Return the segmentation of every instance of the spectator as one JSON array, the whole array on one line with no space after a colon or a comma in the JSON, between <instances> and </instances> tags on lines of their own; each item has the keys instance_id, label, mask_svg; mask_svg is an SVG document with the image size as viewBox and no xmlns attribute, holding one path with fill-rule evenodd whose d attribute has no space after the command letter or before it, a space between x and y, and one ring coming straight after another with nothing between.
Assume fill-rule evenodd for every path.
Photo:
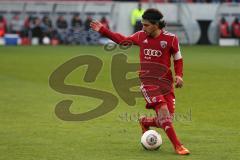
<instances>
[{"instance_id":1,"label":"spectator","mask_svg":"<svg viewBox=\"0 0 240 160\"><path fill-rule=\"evenodd\" d=\"M30 21L31 17L27 16L26 15L24 22L23 23L23 27L24 25L22 32L21 37L28 37L29 35L30 30L31 32L30 25Z\"/></svg>"},{"instance_id":2,"label":"spectator","mask_svg":"<svg viewBox=\"0 0 240 160\"><path fill-rule=\"evenodd\" d=\"M10 31L11 33L15 33L20 34L23 29L24 25L22 19L21 21L19 17L17 14L13 16L10 22Z\"/></svg>"},{"instance_id":3,"label":"spectator","mask_svg":"<svg viewBox=\"0 0 240 160\"><path fill-rule=\"evenodd\" d=\"M3 37L5 34L7 30L7 23L5 18L1 15L0 16L0 37Z\"/></svg>"},{"instance_id":4,"label":"spectator","mask_svg":"<svg viewBox=\"0 0 240 160\"><path fill-rule=\"evenodd\" d=\"M35 17L31 15L31 16L26 17L24 23L24 27L27 27L30 32L34 27L35 25L35 19L38 17Z\"/></svg>"},{"instance_id":5,"label":"spectator","mask_svg":"<svg viewBox=\"0 0 240 160\"><path fill-rule=\"evenodd\" d=\"M232 27L232 36L235 38L240 38L240 23L238 17L236 17L232 24L231 29Z\"/></svg>"},{"instance_id":6,"label":"spectator","mask_svg":"<svg viewBox=\"0 0 240 160\"><path fill-rule=\"evenodd\" d=\"M220 24L220 37L222 38L226 38L230 37L229 25L227 21L226 21L224 17L222 17Z\"/></svg>"},{"instance_id":7,"label":"spectator","mask_svg":"<svg viewBox=\"0 0 240 160\"><path fill-rule=\"evenodd\" d=\"M59 38L61 43L65 43L68 41L66 40L67 34L68 24L64 17L64 16L61 15L57 20L56 25L57 26L58 38Z\"/></svg>"},{"instance_id":8,"label":"spectator","mask_svg":"<svg viewBox=\"0 0 240 160\"><path fill-rule=\"evenodd\" d=\"M53 30L52 26L52 22L50 18L48 16L44 16L42 19L42 27L44 36L46 36L50 38L51 38L52 34L52 30Z\"/></svg>"},{"instance_id":9,"label":"spectator","mask_svg":"<svg viewBox=\"0 0 240 160\"><path fill-rule=\"evenodd\" d=\"M92 20L92 17L91 16L87 16L87 18L85 22L84 23L84 27L87 32L90 28L90 24Z\"/></svg>"},{"instance_id":10,"label":"spectator","mask_svg":"<svg viewBox=\"0 0 240 160\"><path fill-rule=\"evenodd\" d=\"M43 34L43 30L41 24L41 19L37 17L36 19L35 17L34 23L34 27L32 29L32 38L37 38L39 43L42 43Z\"/></svg>"},{"instance_id":11,"label":"spectator","mask_svg":"<svg viewBox=\"0 0 240 160\"><path fill-rule=\"evenodd\" d=\"M77 28L75 29L80 29L81 28L83 24L82 25L82 20L80 18L79 14L75 14L72 19L71 24L71 25L73 29Z\"/></svg>"},{"instance_id":12,"label":"spectator","mask_svg":"<svg viewBox=\"0 0 240 160\"><path fill-rule=\"evenodd\" d=\"M131 14L131 23L133 27L134 33L142 29L142 26L141 19L144 12L144 9L142 9L142 6L140 2L138 5L138 8L133 10Z\"/></svg>"},{"instance_id":13,"label":"spectator","mask_svg":"<svg viewBox=\"0 0 240 160\"><path fill-rule=\"evenodd\" d=\"M57 24L56 24L58 29L62 29L66 30L68 28L68 24L64 17L65 16L59 16L59 18L57 20Z\"/></svg>"},{"instance_id":14,"label":"spectator","mask_svg":"<svg viewBox=\"0 0 240 160\"><path fill-rule=\"evenodd\" d=\"M107 20L105 16L102 17L100 22L102 23L104 27L110 29L108 20Z\"/></svg>"}]
</instances>

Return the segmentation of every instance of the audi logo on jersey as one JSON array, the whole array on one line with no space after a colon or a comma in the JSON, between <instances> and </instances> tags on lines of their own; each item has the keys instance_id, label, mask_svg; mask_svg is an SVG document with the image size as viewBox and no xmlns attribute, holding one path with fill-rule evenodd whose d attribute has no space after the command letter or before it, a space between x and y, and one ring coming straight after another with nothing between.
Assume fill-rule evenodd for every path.
<instances>
[{"instance_id":1,"label":"audi logo on jersey","mask_svg":"<svg viewBox=\"0 0 240 160\"><path fill-rule=\"evenodd\" d=\"M148 49L144 49L144 55L148 56L159 57L163 54L162 53L160 50Z\"/></svg>"}]
</instances>

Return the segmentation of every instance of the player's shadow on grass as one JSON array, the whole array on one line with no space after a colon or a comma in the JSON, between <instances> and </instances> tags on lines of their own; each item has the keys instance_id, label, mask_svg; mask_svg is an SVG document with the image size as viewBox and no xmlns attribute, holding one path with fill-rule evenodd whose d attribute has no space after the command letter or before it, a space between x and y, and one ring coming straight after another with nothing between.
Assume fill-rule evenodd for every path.
<instances>
[{"instance_id":1,"label":"player's shadow on grass","mask_svg":"<svg viewBox=\"0 0 240 160\"><path fill-rule=\"evenodd\" d=\"M144 157L148 157L148 156L152 158L154 157L152 156L161 157L167 157L171 156L172 157L173 155L175 160L176 158L179 159L179 160L184 158L185 157L186 159L186 156L180 156L177 154L175 152L172 148L166 147L161 146L159 149L155 150L147 150L145 149L141 146L139 146L139 154L140 154ZM180 158L177 158L178 157Z\"/></svg>"}]
</instances>

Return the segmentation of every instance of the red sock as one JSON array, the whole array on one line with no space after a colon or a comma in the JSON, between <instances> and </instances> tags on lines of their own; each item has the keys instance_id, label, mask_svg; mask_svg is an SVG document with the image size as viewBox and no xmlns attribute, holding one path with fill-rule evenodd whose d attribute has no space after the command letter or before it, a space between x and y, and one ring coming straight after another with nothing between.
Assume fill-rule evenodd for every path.
<instances>
[{"instance_id":1,"label":"red sock","mask_svg":"<svg viewBox=\"0 0 240 160\"><path fill-rule=\"evenodd\" d=\"M174 147L178 146L182 145L181 144L178 138L177 137L177 136L173 127L172 123L168 122L166 122L162 124L162 127L165 132L170 140Z\"/></svg>"}]
</instances>

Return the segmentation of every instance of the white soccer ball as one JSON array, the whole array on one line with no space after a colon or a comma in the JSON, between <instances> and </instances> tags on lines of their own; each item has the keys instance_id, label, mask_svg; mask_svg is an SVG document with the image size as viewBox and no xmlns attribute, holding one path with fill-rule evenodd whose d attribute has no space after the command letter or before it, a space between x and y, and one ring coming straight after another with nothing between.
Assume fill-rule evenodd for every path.
<instances>
[{"instance_id":1,"label":"white soccer ball","mask_svg":"<svg viewBox=\"0 0 240 160\"><path fill-rule=\"evenodd\" d=\"M159 149L159 148L162 144L162 138L160 134L157 131L153 130L149 130L147 131L142 135L141 139L141 143L143 147L147 150L155 150Z\"/></svg>"}]
</instances>

